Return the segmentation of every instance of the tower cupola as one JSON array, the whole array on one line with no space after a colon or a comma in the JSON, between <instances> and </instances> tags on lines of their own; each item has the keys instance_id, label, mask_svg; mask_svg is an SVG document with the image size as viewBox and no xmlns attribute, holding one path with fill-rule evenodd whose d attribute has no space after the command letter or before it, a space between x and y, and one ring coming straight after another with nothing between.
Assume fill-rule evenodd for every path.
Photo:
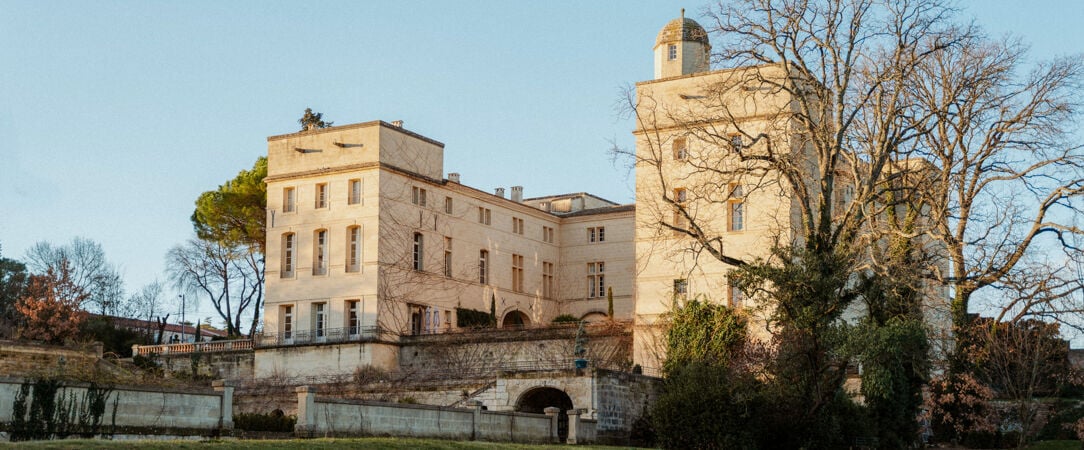
<instances>
[{"instance_id":1,"label":"tower cupola","mask_svg":"<svg viewBox=\"0 0 1084 450\"><path fill-rule=\"evenodd\" d=\"M706 30L694 20L684 17L684 9L682 9L680 18L673 20L666 24L658 34L654 48L655 70L655 79L659 79L708 71L710 59L710 44Z\"/></svg>"}]
</instances>

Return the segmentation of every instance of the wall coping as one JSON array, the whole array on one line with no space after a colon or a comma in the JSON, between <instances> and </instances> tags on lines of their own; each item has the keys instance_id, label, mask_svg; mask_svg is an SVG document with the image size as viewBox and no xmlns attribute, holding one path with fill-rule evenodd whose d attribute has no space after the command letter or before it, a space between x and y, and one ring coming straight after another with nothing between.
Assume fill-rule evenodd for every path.
<instances>
[{"instance_id":1,"label":"wall coping","mask_svg":"<svg viewBox=\"0 0 1084 450\"><path fill-rule=\"evenodd\" d=\"M336 404L363 406L370 406L387 407L420 410L443 411L468 413L472 413L476 410L473 408L451 407L434 405L414 404L409 404L368 400L342 399L337 399L325 397L315 397L315 403ZM483 414L525 417L544 418L548 418L547 414L542 414L511 411L498 411L482 410Z\"/></svg>"},{"instance_id":2,"label":"wall coping","mask_svg":"<svg viewBox=\"0 0 1084 450\"><path fill-rule=\"evenodd\" d=\"M107 386L115 391L129 391L180 394L199 395L218 397L222 397L224 393L212 390L214 388L199 388L177 387L158 387L144 386L122 385L102 385ZM22 385L27 379L31 379L35 377L22 377L0 376L0 384L11 384ZM79 388L86 388L90 386L90 382L60 380L64 383L64 387Z\"/></svg>"}]
</instances>

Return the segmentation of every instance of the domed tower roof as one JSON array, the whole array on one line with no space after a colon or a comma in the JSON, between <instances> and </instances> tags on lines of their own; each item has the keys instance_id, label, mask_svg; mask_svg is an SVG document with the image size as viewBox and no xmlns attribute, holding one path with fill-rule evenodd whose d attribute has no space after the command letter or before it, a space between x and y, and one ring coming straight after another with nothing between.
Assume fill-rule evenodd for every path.
<instances>
[{"instance_id":1,"label":"domed tower roof","mask_svg":"<svg viewBox=\"0 0 1084 450\"><path fill-rule=\"evenodd\" d=\"M710 46L707 31L698 23L692 19L682 17L673 20L666 24L659 33L656 40L656 46L666 42L674 42L679 41L694 42Z\"/></svg>"},{"instance_id":2,"label":"domed tower roof","mask_svg":"<svg viewBox=\"0 0 1084 450\"><path fill-rule=\"evenodd\" d=\"M710 71L710 44L708 34L704 28L694 20L685 18L683 8L680 17L670 21L658 33L654 49L655 69L655 79L660 79Z\"/></svg>"}]
</instances>

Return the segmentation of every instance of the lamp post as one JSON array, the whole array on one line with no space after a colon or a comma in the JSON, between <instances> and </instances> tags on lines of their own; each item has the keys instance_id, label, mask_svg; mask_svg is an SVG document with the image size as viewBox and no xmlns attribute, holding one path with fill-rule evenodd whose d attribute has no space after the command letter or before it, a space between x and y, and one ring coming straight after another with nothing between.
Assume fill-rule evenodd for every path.
<instances>
[{"instance_id":1,"label":"lamp post","mask_svg":"<svg viewBox=\"0 0 1084 450\"><path fill-rule=\"evenodd\" d=\"M181 323L180 321L181 329L181 343L185 342L185 298L184 294L180 294L179 296L181 300L182 304L181 309Z\"/></svg>"}]
</instances>

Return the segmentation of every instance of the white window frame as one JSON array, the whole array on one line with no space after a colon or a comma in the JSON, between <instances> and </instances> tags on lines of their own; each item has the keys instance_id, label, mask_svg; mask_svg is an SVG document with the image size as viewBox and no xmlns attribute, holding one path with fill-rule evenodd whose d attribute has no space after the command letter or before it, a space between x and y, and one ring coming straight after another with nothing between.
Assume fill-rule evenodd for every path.
<instances>
[{"instance_id":1,"label":"white window frame","mask_svg":"<svg viewBox=\"0 0 1084 450\"><path fill-rule=\"evenodd\" d=\"M418 271L424 271L424 235L421 233L414 233L412 254L413 270Z\"/></svg>"},{"instance_id":2,"label":"white window frame","mask_svg":"<svg viewBox=\"0 0 1084 450\"><path fill-rule=\"evenodd\" d=\"M315 209L320 209L327 208L329 203L328 194L328 183L317 183L315 186L315 202L314 200Z\"/></svg>"},{"instance_id":3,"label":"white window frame","mask_svg":"<svg viewBox=\"0 0 1084 450\"><path fill-rule=\"evenodd\" d=\"M297 241L295 233L284 233L282 236L282 257L280 274L280 278L293 278L296 266L296 251Z\"/></svg>"},{"instance_id":4,"label":"white window frame","mask_svg":"<svg viewBox=\"0 0 1084 450\"><path fill-rule=\"evenodd\" d=\"M297 208L296 199L296 188L291 186L283 188L283 207L282 205L283 212L288 213L296 212Z\"/></svg>"},{"instance_id":5,"label":"white window frame","mask_svg":"<svg viewBox=\"0 0 1084 450\"><path fill-rule=\"evenodd\" d=\"M412 186L412 203L421 207L427 206L427 193L426 189L416 186Z\"/></svg>"},{"instance_id":6,"label":"white window frame","mask_svg":"<svg viewBox=\"0 0 1084 450\"><path fill-rule=\"evenodd\" d=\"M361 256L362 234L360 225L348 226L346 232L346 249L345 272L360 272L361 264Z\"/></svg>"},{"instance_id":7,"label":"white window frame","mask_svg":"<svg viewBox=\"0 0 1084 450\"><path fill-rule=\"evenodd\" d=\"M588 227L587 229L588 243L600 243L605 241L605 226L599 226L597 227Z\"/></svg>"},{"instance_id":8,"label":"white window frame","mask_svg":"<svg viewBox=\"0 0 1084 450\"><path fill-rule=\"evenodd\" d=\"M319 276L327 275L328 271L328 233L326 229L314 230L313 241L313 276Z\"/></svg>"},{"instance_id":9,"label":"white window frame","mask_svg":"<svg viewBox=\"0 0 1084 450\"><path fill-rule=\"evenodd\" d=\"M361 203L362 193L362 183L361 179L352 179L348 181L348 204L352 205L356 205Z\"/></svg>"},{"instance_id":10,"label":"white window frame","mask_svg":"<svg viewBox=\"0 0 1084 450\"><path fill-rule=\"evenodd\" d=\"M600 298L605 297L605 262L599 261L587 263L587 268L588 298Z\"/></svg>"}]
</instances>

